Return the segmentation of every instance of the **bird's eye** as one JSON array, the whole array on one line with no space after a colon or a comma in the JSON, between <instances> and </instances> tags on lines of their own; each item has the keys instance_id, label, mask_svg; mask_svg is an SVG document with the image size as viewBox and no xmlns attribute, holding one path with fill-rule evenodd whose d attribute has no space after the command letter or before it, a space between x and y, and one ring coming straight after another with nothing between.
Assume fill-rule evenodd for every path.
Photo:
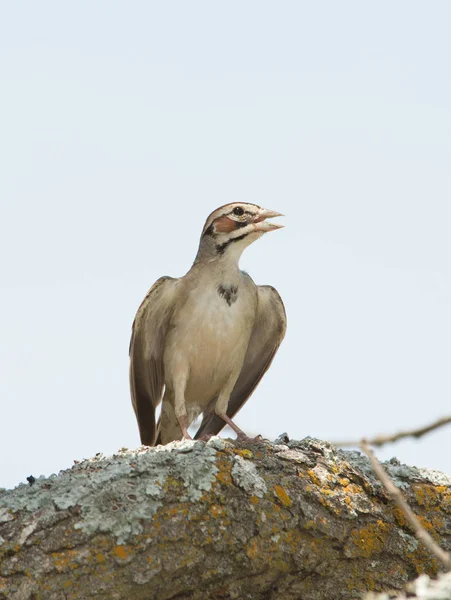
<instances>
[{"instance_id":1,"label":"bird's eye","mask_svg":"<svg viewBox=\"0 0 451 600\"><path fill-rule=\"evenodd\" d=\"M241 207L238 206L233 209L233 214L237 216L242 216L244 213L244 209Z\"/></svg>"}]
</instances>

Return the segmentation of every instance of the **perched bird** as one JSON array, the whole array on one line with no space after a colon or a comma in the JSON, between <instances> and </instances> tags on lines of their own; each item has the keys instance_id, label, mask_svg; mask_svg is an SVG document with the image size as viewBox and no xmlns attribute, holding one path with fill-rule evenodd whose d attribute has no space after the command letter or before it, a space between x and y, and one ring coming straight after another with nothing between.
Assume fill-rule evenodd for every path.
<instances>
[{"instance_id":1,"label":"perched bird","mask_svg":"<svg viewBox=\"0 0 451 600\"><path fill-rule=\"evenodd\" d=\"M286 331L286 316L283 303L277 291L272 286L257 286L249 275L239 269L238 261L244 249L265 233L283 227L265 220L282 214L247 203L232 203L220 207L209 216L202 231L198 252L191 269L182 278L161 277L152 287L138 309L133 325L130 346L130 383L132 402L138 423L142 445L166 444L174 440L189 439L188 427L199 414L203 412L203 419L195 437L205 439L217 433L227 424L244 440L247 436L232 420L254 390L269 367ZM162 399L161 415L156 426L155 411Z\"/></svg>"}]
</instances>

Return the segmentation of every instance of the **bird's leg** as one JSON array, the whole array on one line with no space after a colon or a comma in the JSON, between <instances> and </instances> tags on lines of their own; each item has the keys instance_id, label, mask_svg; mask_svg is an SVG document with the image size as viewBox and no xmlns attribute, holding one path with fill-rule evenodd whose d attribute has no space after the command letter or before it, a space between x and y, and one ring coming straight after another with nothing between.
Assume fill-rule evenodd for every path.
<instances>
[{"instance_id":1,"label":"bird's leg","mask_svg":"<svg viewBox=\"0 0 451 600\"><path fill-rule=\"evenodd\" d=\"M178 371L174 386L174 409L176 417L182 431L182 439L193 440L188 431L187 416L185 401L185 391L187 379L187 374L184 369Z\"/></svg>"},{"instance_id":2,"label":"bird's leg","mask_svg":"<svg viewBox=\"0 0 451 600\"><path fill-rule=\"evenodd\" d=\"M230 389L224 389L219 396L216 403L215 408L215 412L218 416L224 420L227 425L237 434L237 438L242 441L247 441L250 439L232 420L226 413L231 392L236 381L232 381L229 385Z\"/></svg>"},{"instance_id":3,"label":"bird's leg","mask_svg":"<svg viewBox=\"0 0 451 600\"><path fill-rule=\"evenodd\" d=\"M251 440L232 420L226 413L219 415L233 431L237 434L237 438L241 441L249 441Z\"/></svg>"},{"instance_id":4,"label":"bird's leg","mask_svg":"<svg viewBox=\"0 0 451 600\"><path fill-rule=\"evenodd\" d=\"M189 433L188 428L186 424L186 415L181 415L183 416L177 416L177 419L182 430L183 435L182 439L186 439L191 440L193 439Z\"/></svg>"}]
</instances>

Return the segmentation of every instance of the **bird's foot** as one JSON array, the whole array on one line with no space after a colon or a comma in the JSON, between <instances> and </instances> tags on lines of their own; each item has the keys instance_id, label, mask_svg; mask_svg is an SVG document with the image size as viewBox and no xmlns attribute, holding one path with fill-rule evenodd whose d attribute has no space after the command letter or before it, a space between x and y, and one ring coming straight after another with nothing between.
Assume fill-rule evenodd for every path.
<instances>
[{"instance_id":1,"label":"bird's foot","mask_svg":"<svg viewBox=\"0 0 451 600\"><path fill-rule=\"evenodd\" d=\"M251 438L244 433L245 432L239 432L241 433L237 433L237 440L244 442L248 442L252 440L252 438Z\"/></svg>"},{"instance_id":2,"label":"bird's foot","mask_svg":"<svg viewBox=\"0 0 451 600\"><path fill-rule=\"evenodd\" d=\"M221 417L237 435L237 440L244 442L253 442L260 441L263 437L259 435L253 438L246 435L226 414L224 415L220 415Z\"/></svg>"},{"instance_id":3,"label":"bird's foot","mask_svg":"<svg viewBox=\"0 0 451 600\"><path fill-rule=\"evenodd\" d=\"M245 434L242 431L241 434L237 434L237 440L244 442L252 443L253 442L261 442L263 439L262 435L258 435L254 437L250 437Z\"/></svg>"}]
</instances>

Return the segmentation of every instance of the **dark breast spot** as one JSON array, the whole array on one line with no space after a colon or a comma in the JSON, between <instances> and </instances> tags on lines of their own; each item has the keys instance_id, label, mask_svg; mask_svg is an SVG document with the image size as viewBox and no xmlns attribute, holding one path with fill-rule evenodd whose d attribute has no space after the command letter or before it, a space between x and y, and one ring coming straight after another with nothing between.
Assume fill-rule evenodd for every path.
<instances>
[{"instance_id":1,"label":"dark breast spot","mask_svg":"<svg viewBox=\"0 0 451 600\"><path fill-rule=\"evenodd\" d=\"M224 298L224 299L230 307L237 299L238 295L238 286L229 286L220 284L217 289L217 290L220 297Z\"/></svg>"}]
</instances>

